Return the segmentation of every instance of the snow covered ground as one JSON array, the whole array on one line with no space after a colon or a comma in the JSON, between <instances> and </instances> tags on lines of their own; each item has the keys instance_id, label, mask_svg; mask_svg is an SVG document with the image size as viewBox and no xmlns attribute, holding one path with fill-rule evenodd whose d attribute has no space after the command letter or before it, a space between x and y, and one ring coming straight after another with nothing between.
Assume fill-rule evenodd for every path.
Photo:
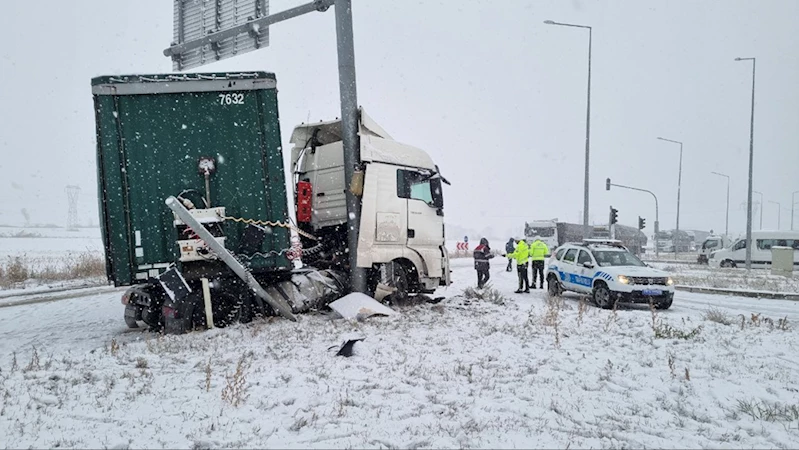
<instances>
[{"instance_id":1,"label":"snow covered ground","mask_svg":"<svg viewBox=\"0 0 799 450\"><path fill-rule=\"evenodd\" d=\"M0 447L105 447L126 448L317 447L656 448L795 448L799 446L799 302L678 293L672 309L654 314L645 307L625 307L613 312L582 305L578 296L548 302L542 291L514 295L516 274L504 272L504 259L496 258L491 282L506 298L503 305L466 299L460 293L475 282L471 259L454 260L455 285L439 292L447 298L437 305L424 304L399 308L400 315L350 322L322 314L302 316L298 324L279 319L180 336L163 337L125 328L118 293L95 295L58 302L0 308ZM348 336L364 336L351 358L335 357L335 348Z\"/></svg>"}]
</instances>

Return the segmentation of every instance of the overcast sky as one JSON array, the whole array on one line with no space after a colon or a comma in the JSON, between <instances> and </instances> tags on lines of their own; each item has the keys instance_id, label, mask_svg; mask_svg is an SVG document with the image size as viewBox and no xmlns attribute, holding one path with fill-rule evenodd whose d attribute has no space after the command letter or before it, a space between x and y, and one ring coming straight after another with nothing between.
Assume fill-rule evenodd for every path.
<instances>
[{"instance_id":1,"label":"overcast sky","mask_svg":"<svg viewBox=\"0 0 799 450\"><path fill-rule=\"evenodd\" d=\"M730 227L733 234L744 231L752 65L733 58L757 56L754 186L766 199L782 203L782 229L790 227L791 192L799 190L799 0L715 1L563 0L457 0L437 1L353 0L355 43L359 103L396 139L427 150L453 185L444 191L447 222L470 228L506 230L528 220L552 218L576 222L582 218L588 31L543 24L545 19L593 26L590 213L593 222L606 221L609 204L619 209L620 222L635 226L638 215L646 217L650 233L654 224L654 203L647 194L618 190L605 192L605 179L654 191L659 198L661 229L675 227L679 146L656 140L657 135L684 142L681 228L723 231L726 181L709 173L715 171L731 174ZM97 222L94 118L89 79L97 75L171 72L171 62L161 52L172 40L172 1L164 0L125 2L82 0L68 3L49 0L34 2L8 2L0 19L0 104L0 223L23 223L21 208L28 208L33 222L66 223L66 184L80 185L80 220ZM339 116L334 14L330 9L273 26L268 49L202 67L198 71L266 70L277 74L284 149L294 124ZM766 203L763 227L777 228L777 205ZM304 0L271 0L272 13L302 4Z\"/></svg>"}]
</instances>

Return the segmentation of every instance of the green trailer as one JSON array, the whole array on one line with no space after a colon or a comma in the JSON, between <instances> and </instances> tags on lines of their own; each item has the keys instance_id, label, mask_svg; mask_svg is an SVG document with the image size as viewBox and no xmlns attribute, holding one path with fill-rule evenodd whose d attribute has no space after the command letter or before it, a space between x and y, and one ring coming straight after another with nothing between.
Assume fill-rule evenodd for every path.
<instances>
[{"instance_id":1,"label":"green trailer","mask_svg":"<svg viewBox=\"0 0 799 450\"><path fill-rule=\"evenodd\" d=\"M274 74L264 72L162 75L103 76L92 79L96 124L99 207L108 278L116 287L151 283L169 267L177 266L188 281L230 275L229 269L211 254L195 249L193 258L187 256L185 242L191 242L191 232L182 226L165 203L166 197L175 196L198 209L213 210L220 220L209 228L257 276L286 274L292 267L284 252L290 247L290 233L286 227L249 225L241 219L288 223L288 210L278 113L276 82Z\"/></svg>"}]
</instances>

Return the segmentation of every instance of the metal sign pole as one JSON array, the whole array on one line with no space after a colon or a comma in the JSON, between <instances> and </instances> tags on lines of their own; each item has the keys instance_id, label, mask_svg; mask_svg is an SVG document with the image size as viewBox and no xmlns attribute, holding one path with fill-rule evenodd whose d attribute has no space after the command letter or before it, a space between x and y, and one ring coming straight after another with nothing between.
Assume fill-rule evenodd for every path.
<instances>
[{"instance_id":1,"label":"metal sign pole","mask_svg":"<svg viewBox=\"0 0 799 450\"><path fill-rule=\"evenodd\" d=\"M351 186L353 175L356 167L360 167L360 143L358 133L358 112L352 18L352 7L351 0L335 0L335 13L341 112L342 141L343 143L347 214L347 230L351 289L355 292L366 292L366 286L365 271L357 266L357 254L359 230L361 213L361 199L352 192Z\"/></svg>"}]
</instances>

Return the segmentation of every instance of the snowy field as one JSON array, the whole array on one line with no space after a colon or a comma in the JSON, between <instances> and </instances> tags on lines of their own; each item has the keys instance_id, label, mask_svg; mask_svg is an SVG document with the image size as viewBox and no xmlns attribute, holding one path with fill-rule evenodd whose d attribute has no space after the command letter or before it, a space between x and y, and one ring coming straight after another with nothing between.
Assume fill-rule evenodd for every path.
<instances>
[{"instance_id":1,"label":"snowy field","mask_svg":"<svg viewBox=\"0 0 799 450\"><path fill-rule=\"evenodd\" d=\"M83 252L102 253L103 247L99 228L84 228L73 231L69 231L63 228L50 228L0 227L0 259L4 260L9 257L24 256L32 260L51 261L57 261L65 257Z\"/></svg>"},{"instance_id":2,"label":"snowy field","mask_svg":"<svg viewBox=\"0 0 799 450\"><path fill-rule=\"evenodd\" d=\"M8 227L0 227L0 297L24 292L41 291L71 287L94 286L105 283L104 268L104 252L99 228L86 228L70 231L62 228Z\"/></svg>"},{"instance_id":3,"label":"snowy field","mask_svg":"<svg viewBox=\"0 0 799 450\"><path fill-rule=\"evenodd\" d=\"M454 260L455 285L439 292L447 298L437 305L423 304L400 308L401 315L350 322L324 314L304 315L297 324L277 319L181 336L159 336L125 328L118 292L56 302L0 308L0 447L185 448L268 447L293 448L423 447L540 448L794 448L799 447L799 303L678 292L672 309L654 314L646 307L600 310L573 296L549 302L542 291L514 295L516 273L504 273L504 259L494 259L491 282L505 297L504 305L465 299L460 293L475 282L471 259ZM352 335L364 336L351 358L336 357L330 348Z\"/></svg>"}]
</instances>

